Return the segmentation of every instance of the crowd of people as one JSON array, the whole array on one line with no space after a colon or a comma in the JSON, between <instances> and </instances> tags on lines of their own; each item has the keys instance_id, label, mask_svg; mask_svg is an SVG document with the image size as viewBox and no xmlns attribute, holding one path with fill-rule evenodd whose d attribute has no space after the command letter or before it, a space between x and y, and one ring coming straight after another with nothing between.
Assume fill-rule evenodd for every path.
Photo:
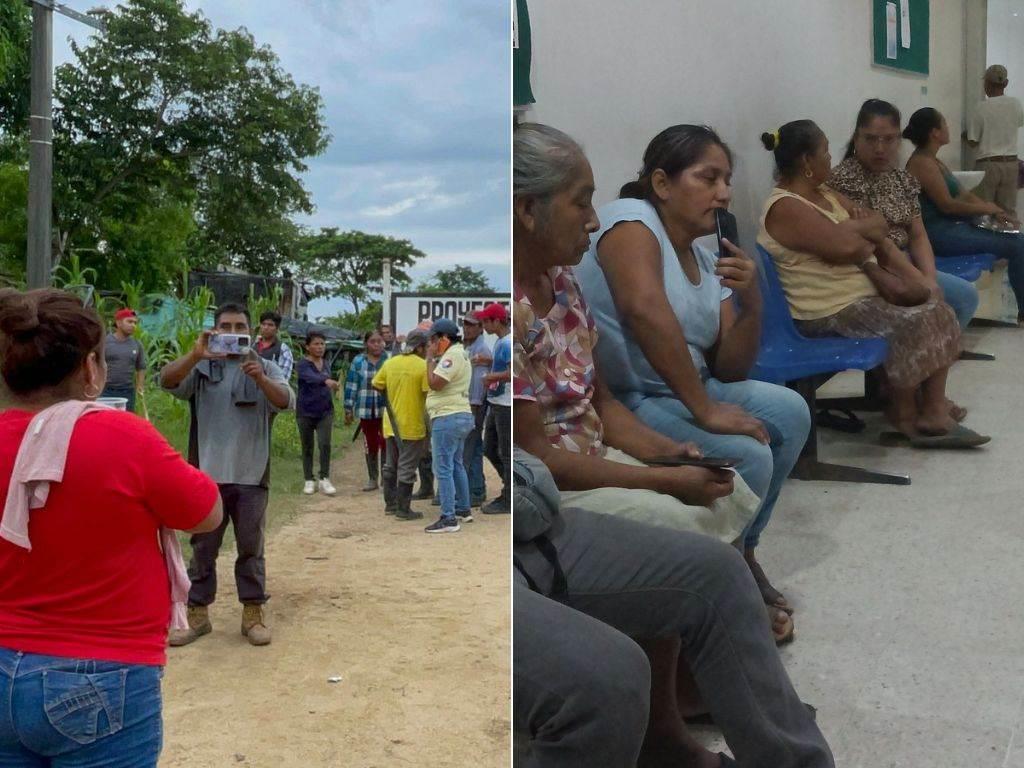
<instances>
[{"instance_id":1,"label":"crowd of people","mask_svg":"<svg viewBox=\"0 0 1024 768\"><path fill-rule=\"evenodd\" d=\"M786 481L808 437L812 415L794 390L750 379L761 337L762 297L756 257L723 237L717 254L698 240L716 232L716 210L730 206L733 156L725 142L708 126L675 125L654 136L644 153L637 178L623 185L616 200L594 210L595 179L584 150L573 138L548 125L518 124L513 144L514 627L514 747L517 765L530 766L605 766L834 766L834 759L809 707L799 701L776 648L794 639L794 606L769 578L755 556ZM991 439L966 427L967 411L947 396L947 373L961 353L961 334L979 305L975 286L940 269L944 257L986 252L1008 260L1011 285L1019 296L1024 242L1009 194L963 190L936 154L949 140L948 124L936 109L917 110L904 129L897 107L872 98L861 106L843 160L833 165L826 136L812 120L795 120L762 135L763 146L774 153L777 177L761 213L757 244L777 271L794 321L804 335L887 339L889 352L878 374L892 432L883 432L882 442L919 448L975 449ZM970 136L1007 145L1005 122L1011 121L1015 154L1017 129L1024 121L1018 104L981 119ZM709 753L686 729L694 716L719 726L733 755ZM1006 69L996 66L985 73L989 101L1004 97ZM916 147L904 169L898 166L901 136ZM1002 231L976 227L978 215L991 216Z\"/></svg>"},{"instance_id":2,"label":"crowd of people","mask_svg":"<svg viewBox=\"0 0 1024 768\"><path fill-rule=\"evenodd\" d=\"M229 523L235 538L234 580L241 611L240 631L254 647L270 644L272 636L264 610L269 597L264 547L274 418L293 410L301 442L305 494L337 495L330 478L336 398L342 399L345 425L358 423L366 453L367 493L382 487L385 511L404 521L424 517L410 507L417 471L430 467L422 493L430 500L436 476L440 516L426 532L455 532L478 505L487 513L509 512L510 440L509 402L500 389L511 379L508 310L497 302L463 318L462 328L445 317L410 331L401 345L385 326L364 335L364 351L352 360L343 379L326 363L326 336L313 329L304 340L297 364L276 312L263 313L256 333L247 307L227 302L216 309L213 328L202 331L190 350L156 372L160 388L189 405L189 440L185 457L175 451L147 419L133 415L147 382L144 347L133 337L139 318L132 308L117 311L110 334L98 314L70 292L46 290L0 292L0 366L7 409L0 413L0 487L5 503L0 530L0 575L6 588L0 603L0 683L13 705L0 714L0 762L29 765L59 755L78 764L155 766L162 743L160 680L168 646L187 646L213 630L208 609L218 594L216 563ZM488 503L481 462L489 456L507 485ZM189 532L192 554L187 569L174 530ZM253 339L250 345L224 351L222 333ZM111 444L124 454L116 464L107 461ZM492 351L484 331L499 337Z\"/></svg>"}]
</instances>

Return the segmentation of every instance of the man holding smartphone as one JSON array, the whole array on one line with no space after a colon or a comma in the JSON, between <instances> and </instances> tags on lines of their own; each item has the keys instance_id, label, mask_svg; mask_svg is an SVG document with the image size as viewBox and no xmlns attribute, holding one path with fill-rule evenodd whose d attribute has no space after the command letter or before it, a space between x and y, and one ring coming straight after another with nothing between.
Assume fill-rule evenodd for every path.
<instances>
[{"instance_id":1,"label":"man holding smartphone","mask_svg":"<svg viewBox=\"0 0 1024 768\"><path fill-rule=\"evenodd\" d=\"M190 351L163 368L160 375L161 386L176 397L189 401L192 418L189 442L189 460L218 482L224 509L223 521L215 531L191 536L192 555L189 570L191 585L188 601L188 630L173 630L168 638L171 646L187 645L212 630L207 608L216 598L216 560L229 519L233 526L237 548L235 573L238 596L243 605L241 632L252 645L268 645L272 639L261 608L268 598L265 581L264 536L268 492L270 445L270 421L272 414L294 408L295 396L279 366L258 356L245 342L250 341L250 316L244 305L224 304L215 312L215 330L204 330ZM222 336L231 344L217 344L218 336ZM228 354L220 349L238 350ZM239 340L228 335L248 337Z\"/></svg>"}]
</instances>

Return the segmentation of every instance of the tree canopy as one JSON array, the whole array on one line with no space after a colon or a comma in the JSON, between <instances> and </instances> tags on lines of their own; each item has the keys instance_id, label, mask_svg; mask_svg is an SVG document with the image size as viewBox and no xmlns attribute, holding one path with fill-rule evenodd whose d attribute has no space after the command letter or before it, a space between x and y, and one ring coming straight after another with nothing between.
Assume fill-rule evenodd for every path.
<instances>
[{"instance_id":1,"label":"tree canopy","mask_svg":"<svg viewBox=\"0 0 1024 768\"><path fill-rule=\"evenodd\" d=\"M54 221L58 259L71 247L86 251L83 261L97 268L102 282L115 280L117 271L147 264L150 280L174 276L185 254L193 264L205 266L226 263L264 274L278 274L294 254L298 233L291 216L314 210L299 175L306 170L305 159L323 153L329 140L318 90L295 83L269 47L259 45L246 30L215 30L200 12L188 12L181 0L129 0L115 9L98 11L107 26L106 34L93 36L86 45L70 44L75 62L62 65L55 72L54 159ZM89 248L105 255L88 256Z\"/></svg>"},{"instance_id":2,"label":"tree canopy","mask_svg":"<svg viewBox=\"0 0 1024 768\"><path fill-rule=\"evenodd\" d=\"M419 283L418 289L422 291L431 291L451 293L470 293L493 292L493 287L483 272L466 266L456 265L452 268L438 270L433 276Z\"/></svg>"},{"instance_id":3,"label":"tree canopy","mask_svg":"<svg viewBox=\"0 0 1024 768\"><path fill-rule=\"evenodd\" d=\"M339 232L337 228L325 228L302 239L296 261L302 274L326 287L331 295L344 297L352 304L355 314L360 314L362 305L371 297L381 292L384 259L391 260L391 281L394 286L408 287L412 282L407 270L424 254L407 240L356 231Z\"/></svg>"}]
</instances>

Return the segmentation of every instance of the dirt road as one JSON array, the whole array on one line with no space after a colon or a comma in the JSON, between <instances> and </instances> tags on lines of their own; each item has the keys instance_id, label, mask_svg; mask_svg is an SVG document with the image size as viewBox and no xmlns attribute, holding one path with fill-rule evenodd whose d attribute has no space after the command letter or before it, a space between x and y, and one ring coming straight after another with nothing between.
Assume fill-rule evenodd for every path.
<instances>
[{"instance_id":1,"label":"dirt road","mask_svg":"<svg viewBox=\"0 0 1024 768\"><path fill-rule=\"evenodd\" d=\"M456 534L427 536L420 521L402 523L384 515L379 494L361 493L363 460L359 450L350 450L334 469L339 496L301 498L301 514L269 537L267 551L269 618L274 642L266 648L251 648L239 633L240 613L233 582L233 550L222 552L219 573L221 595L210 611L215 630L189 647L170 649L164 685L165 745L160 766L168 768L242 766L246 768L318 767L383 768L406 765L431 768L480 768L509 765L510 616L509 611L509 518L480 515ZM428 523L438 509L417 501ZM489 488L498 488L496 475L487 467Z\"/></svg>"}]
</instances>

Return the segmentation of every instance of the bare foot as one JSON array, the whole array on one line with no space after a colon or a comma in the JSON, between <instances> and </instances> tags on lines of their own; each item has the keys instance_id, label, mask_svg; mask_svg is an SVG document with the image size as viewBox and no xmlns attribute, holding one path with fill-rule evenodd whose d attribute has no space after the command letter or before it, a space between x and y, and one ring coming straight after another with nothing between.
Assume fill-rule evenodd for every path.
<instances>
[{"instance_id":1,"label":"bare foot","mask_svg":"<svg viewBox=\"0 0 1024 768\"><path fill-rule=\"evenodd\" d=\"M789 614L794 613L784 595L771 584L757 560L753 549L745 549L744 558L755 580L764 601L768 605L776 607Z\"/></svg>"}]
</instances>

